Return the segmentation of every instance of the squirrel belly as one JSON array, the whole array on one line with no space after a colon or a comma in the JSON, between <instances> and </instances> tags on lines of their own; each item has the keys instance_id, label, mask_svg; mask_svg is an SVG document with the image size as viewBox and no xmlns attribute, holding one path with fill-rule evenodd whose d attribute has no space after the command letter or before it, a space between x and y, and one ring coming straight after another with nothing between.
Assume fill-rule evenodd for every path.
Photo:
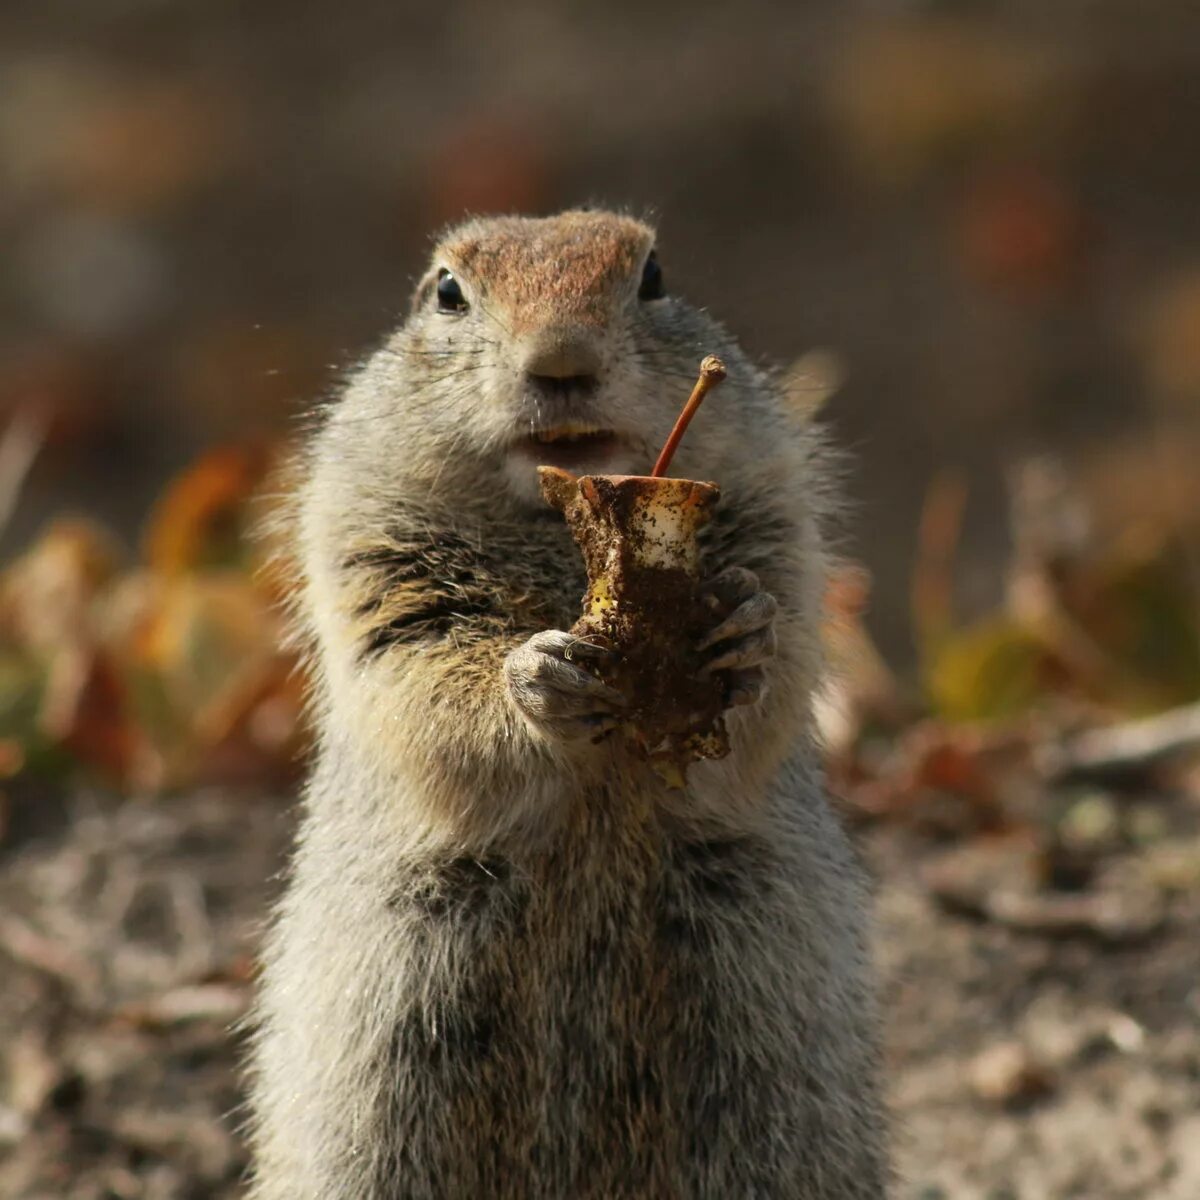
<instances>
[{"instance_id":1,"label":"squirrel belly","mask_svg":"<svg viewBox=\"0 0 1200 1200\"><path fill-rule=\"evenodd\" d=\"M387 1200L468 1197L793 1197L799 1200L879 1200L887 1192L886 1146L864 875L823 795L808 709L819 666L827 448L712 319L666 294L650 228L616 213L574 212L547 219L487 218L450 231L438 246L406 323L354 376L304 453L290 530L303 573L295 610L313 665L318 744L288 886L267 939L251 1064L255 1200ZM720 401L695 422L675 462L688 477L720 480L723 500L700 539L714 632L706 667L726 681L730 756L691 765L685 789L671 788L611 730L626 699L600 681L570 634L587 581L564 521L537 497L538 462L594 473L642 470L671 427L681 384L710 349L730 367Z\"/></svg>"}]
</instances>

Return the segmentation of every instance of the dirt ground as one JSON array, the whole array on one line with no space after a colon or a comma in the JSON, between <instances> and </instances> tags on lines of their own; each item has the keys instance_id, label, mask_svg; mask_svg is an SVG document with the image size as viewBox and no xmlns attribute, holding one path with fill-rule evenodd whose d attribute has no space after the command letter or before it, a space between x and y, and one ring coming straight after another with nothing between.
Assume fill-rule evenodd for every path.
<instances>
[{"instance_id":1,"label":"dirt ground","mask_svg":"<svg viewBox=\"0 0 1200 1200\"><path fill-rule=\"evenodd\" d=\"M1011 838L946 843L896 821L860 828L863 850L878 876L879 929L901 1200L1190 1200L1200 1194L1200 818L1193 801L1161 797L1137 800L1131 827L1151 834L1110 846L1085 888L1063 877L1058 891L1007 892L1013 857L1024 852ZM0 1096L0 1196L24 1200L174 1200L239 1196L246 1153L239 1140L238 1035L229 1031L246 1006L256 937L280 870L291 817L281 801L208 792L169 800L116 802L90 793L68 798L48 791L11 797L10 826L0 849L0 1017L4 1086Z\"/></svg>"}]
</instances>

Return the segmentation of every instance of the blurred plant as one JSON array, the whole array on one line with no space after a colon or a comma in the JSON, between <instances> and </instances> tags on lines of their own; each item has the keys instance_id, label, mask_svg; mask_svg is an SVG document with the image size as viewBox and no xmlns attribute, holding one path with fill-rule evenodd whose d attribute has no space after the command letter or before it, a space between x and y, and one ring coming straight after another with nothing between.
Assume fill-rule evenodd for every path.
<instances>
[{"instance_id":1,"label":"blurred plant","mask_svg":"<svg viewBox=\"0 0 1200 1200\"><path fill-rule=\"evenodd\" d=\"M276 594L257 571L261 558L247 532L261 506L260 491L272 468L274 455L260 446L216 449L182 474L166 491L147 524L144 562L126 569L113 537L87 520L58 520L0 578L0 741L28 770L61 771L81 766L127 788L158 789L211 780L268 782L289 777L302 742L302 685L291 657L282 652Z\"/></svg>"},{"instance_id":2,"label":"blurred plant","mask_svg":"<svg viewBox=\"0 0 1200 1200\"><path fill-rule=\"evenodd\" d=\"M914 592L914 617L921 639L926 689L935 712L952 720L1009 718L1063 699L1116 715L1153 712L1200 697L1200 606L1187 565L1169 536L1133 530L1114 542L1097 544L1084 506L1059 463L1041 458L1025 463L1013 476L1011 514L1014 549L1004 606L966 627L954 628L949 610L950 585L946 574L965 495L956 492L951 510L944 483L930 489L922 530L922 549Z\"/></svg>"},{"instance_id":3,"label":"blurred plant","mask_svg":"<svg viewBox=\"0 0 1200 1200\"><path fill-rule=\"evenodd\" d=\"M1123 537L1101 540L1075 485L1053 459L1022 463L1011 479L1012 556L1004 602L994 611L963 625L954 614L954 566L968 496L965 479L948 471L929 488L919 534L911 602L922 660L923 699L905 688L878 652L865 621L871 578L862 566L844 561L831 573L823 632L829 669L814 706L834 786L861 816L891 815L941 837L1020 828L1037 795L1068 778L1154 769L1200 744L1200 703L1200 663L1200 612L1189 574L1171 539L1129 529ZM278 453L266 445L239 445L213 449L171 482L148 516L139 563L129 566L111 534L87 519L60 519L0 575L0 780L25 772L92 772L127 790L158 790L218 781L270 786L291 780L304 744L304 682L294 657L282 647L281 598L291 581L263 570L267 549L250 531L271 515L267 483L278 477ZM784 380L798 420L808 421L838 381L834 360L817 354L803 359ZM1167 716L1106 729L1106 723L1166 709Z\"/></svg>"},{"instance_id":4,"label":"blurred plant","mask_svg":"<svg viewBox=\"0 0 1200 1200\"><path fill-rule=\"evenodd\" d=\"M863 177L889 187L911 185L927 173L1024 137L1036 124L1045 122L1047 92L1056 77L1046 47L1012 41L950 16L927 16L903 22L862 23L845 47L830 80L829 100L834 114L847 135L847 144Z\"/></svg>"},{"instance_id":5,"label":"blurred plant","mask_svg":"<svg viewBox=\"0 0 1200 1200\"><path fill-rule=\"evenodd\" d=\"M59 199L111 212L157 212L176 204L216 178L229 164L239 123L231 91L177 73L161 75L104 71L88 56L49 54L20 61L6 77L6 103L0 110L0 146L14 194Z\"/></svg>"},{"instance_id":6,"label":"blurred plant","mask_svg":"<svg viewBox=\"0 0 1200 1200\"><path fill-rule=\"evenodd\" d=\"M1147 370L1154 394L1181 411L1195 414L1200 398L1200 268L1194 268L1172 280L1152 302L1144 322L1147 353Z\"/></svg>"},{"instance_id":7,"label":"blurred plant","mask_svg":"<svg viewBox=\"0 0 1200 1200\"><path fill-rule=\"evenodd\" d=\"M1031 301L1061 293L1079 281L1091 237L1087 221L1077 201L1060 182L1025 164L1002 167L990 166L976 173L965 190L957 231L961 261L971 277L1013 299Z\"/></svg>"}]
</instances>

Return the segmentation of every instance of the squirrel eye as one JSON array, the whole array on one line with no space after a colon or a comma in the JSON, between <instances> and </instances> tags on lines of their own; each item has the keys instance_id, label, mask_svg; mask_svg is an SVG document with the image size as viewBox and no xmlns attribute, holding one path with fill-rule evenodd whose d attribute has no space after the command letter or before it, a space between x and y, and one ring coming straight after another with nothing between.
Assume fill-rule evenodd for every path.
<instances>
[{"instance_id":1,"label":"squirrel eye","mask_svg":"<svg viewBox=\"0 0 1200 1200\"><path fill-rule=\"evenodd\" d=\"M643 301L661 299L665 295L662 271L657 259L656 252L651 250L644 266L642 277L638 292L638 298Z\"/></svg>"},{"instance_id":2,"label":"squirrel eye","mask_svg":"<svg viewBox=\"0 0 1200 1200\"><path fill-rule=\"evenodd\" d=\"M442 312L459 313L464 312L468 307L459 284L457 280L449 270L443 268L439 271L437 289L438 310Z\"/></svg>"}]
</instances>

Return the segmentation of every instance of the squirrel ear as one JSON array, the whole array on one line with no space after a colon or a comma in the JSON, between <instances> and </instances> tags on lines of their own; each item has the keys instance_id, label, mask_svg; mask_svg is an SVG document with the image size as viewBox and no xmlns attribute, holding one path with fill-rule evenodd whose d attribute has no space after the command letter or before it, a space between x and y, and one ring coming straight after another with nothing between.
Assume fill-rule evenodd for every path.
<instances>
[{"instance_id":1,"label":"squirrel ear","mask_svg":"<svg viewBox=\"0 0 1200 1200\"><path fill-rule=\"evenodd\" d=\"M642 277L639 285L638 296L639 300L648 301L660 299L665 295L665 290L662 269L658 262L656 250L652 249L645 260Z\"/></svg>"}]
</instances>

